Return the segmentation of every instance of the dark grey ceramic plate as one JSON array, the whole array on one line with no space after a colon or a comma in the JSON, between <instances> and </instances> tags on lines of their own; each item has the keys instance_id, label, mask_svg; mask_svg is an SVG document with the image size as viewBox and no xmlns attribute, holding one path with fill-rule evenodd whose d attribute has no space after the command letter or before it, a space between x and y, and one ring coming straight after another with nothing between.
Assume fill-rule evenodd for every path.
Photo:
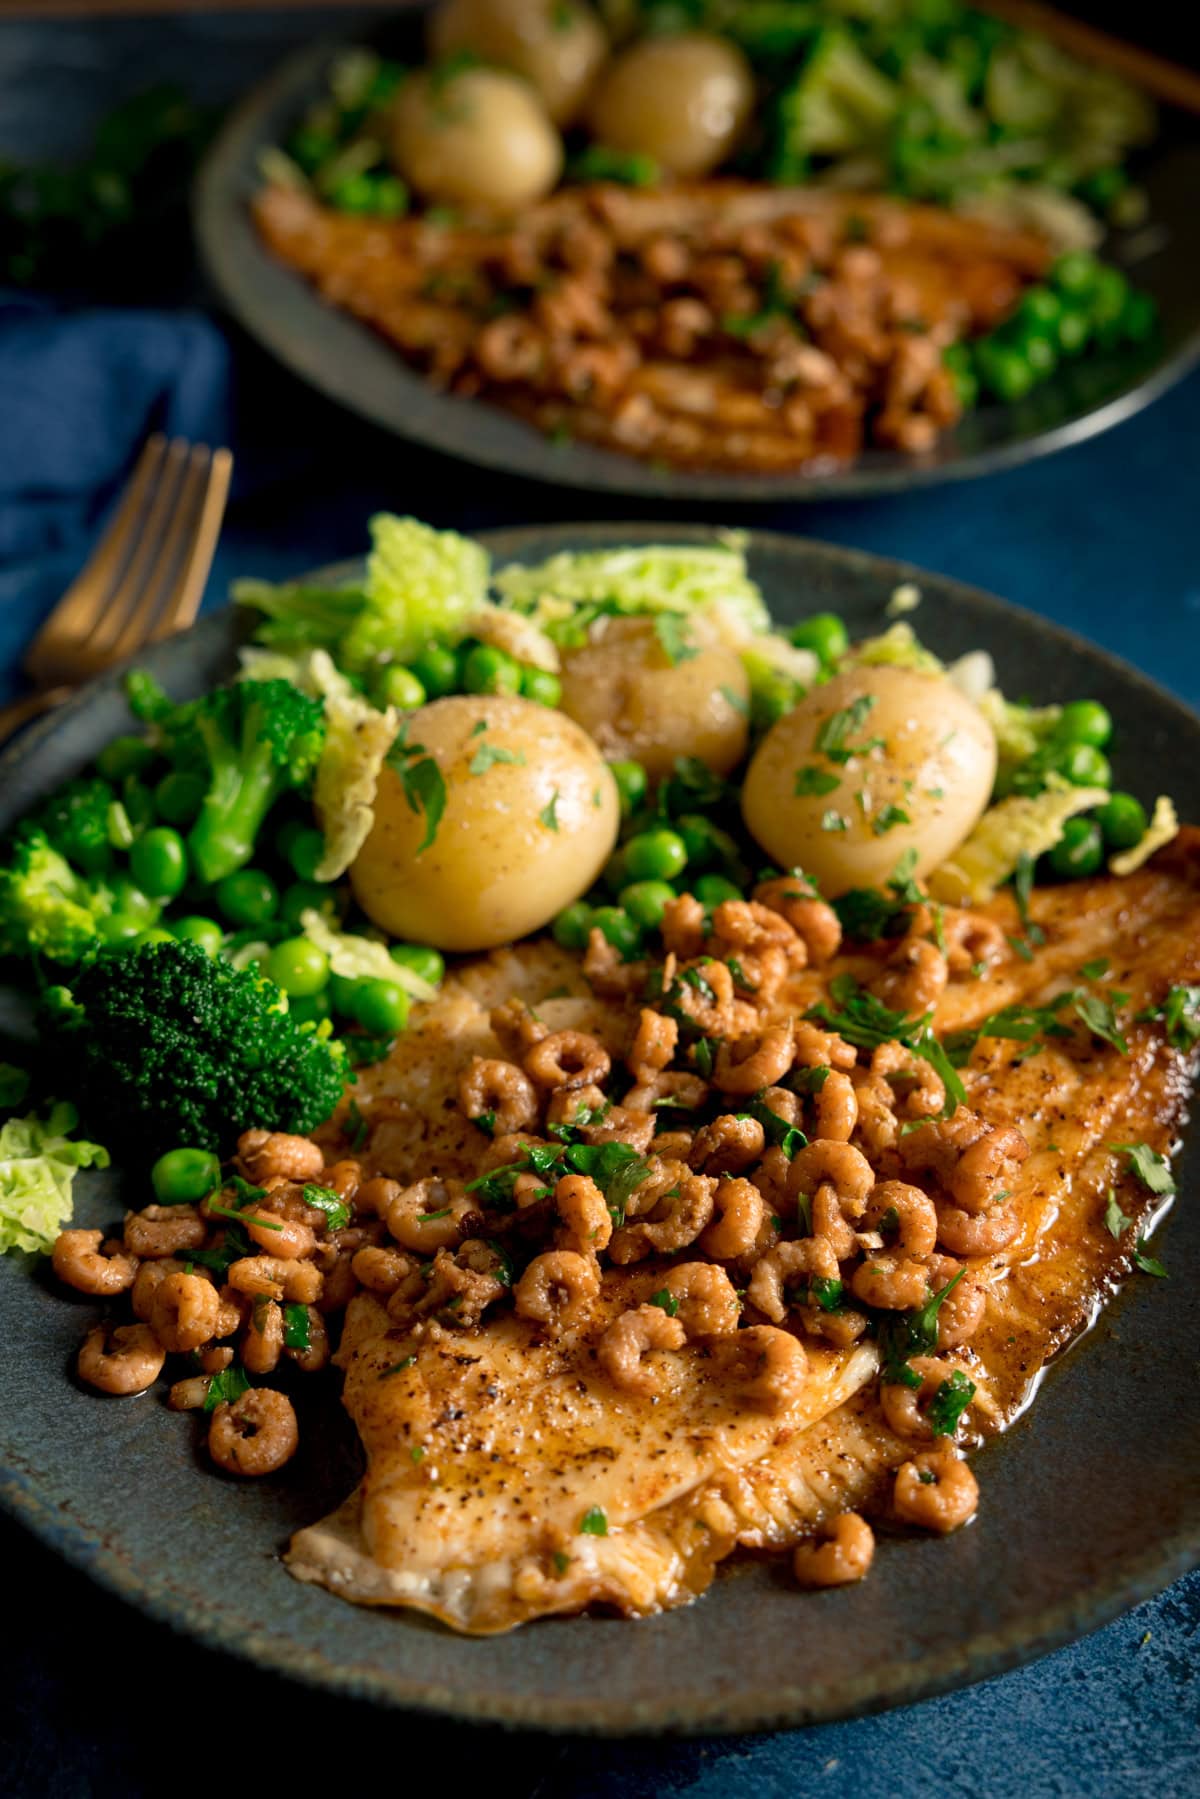
<instances>
[{"instance_id":1,"label":"dark grey ceramic plate","mask_svg":"<svg viewBox=\"0 0 1200 1799\"><path fill-rule=\"evenodd\" d=\"M1182 1199L1156 1247L1173 1271L1170 1281L1135 1280L1088 1338L1049 1376L1033 1413L978 1457L983 1509L975 1526L946 1541L887 1540L863 1586L830 1595L801 1596L783 1565L749 1564L728 1571L694 1607L638 1624L597 1617L539 1623L497 1640L467 1641L409 1614L359 1610L291 1579L277 1558L291 1531L339 1501L355 1479L354 1446L332 1389L314 1397L302 1424L302 1450L283 1478L235 1486L205 1467L191 1418L167 1412L161 1390L134 1401L104 1401L72 1383L70 1361L94 1308L57 1291L43 1264L13 1256L0 1261L0 1499L47 1543L131 1602L189 1635L323 1687L460 1718L583 1732L726 1731L827 1719L908 1701L994 1674L1090 1630L1169 1583L1200 1559L1200 1390L1195 1377L1194 1276L1200 1264L1200 1186L1192 1157L1182 1173ZM982 645L994 653L1004 687L1048 701L1087 693L1106 703L1116 720L1120 781L1151 798L1167 770L1183 817L1200 820L1200 721L1133 672L1076 639L996 600L941 578L919 576L922 635L948 656ZM857 634L880 628L887 596L913 569L816 544L761 533L752 539L752 568L778 618L833 607ZM116 675L94 684L0 759L0 828L128 724ZM228 667L235 631L226 611L142 659L179 695L195 693ZM500 532L488 541L499 559L535 559L559 548L704 536L664 525ZM120 1213L117 1181L82 1176L79 1217L100 1224Z\"/></svg>"},{"instance_id":2,"label":"dark grey ceramic plate","mask_svg":"<svg viewBox=\"0 0 1200 1799\"><path fill-rule=\"evenodd\" d=\"M1018 405L980 408L925 457L871 450L852 466L823 473L748 476L677 471L581 444L556 442L494 407L441 394L408 368L389 345L351 317L326 306L300 278L271 258L252 229L247 203L259 184L258 157L264 147L281 142L322 85L335 46L327 43L299 52L251 94L229 119L202 167L195 190L194 215L199 248L216 292L236 319L293 371L336 401L400 436L477 464L556 485L683 501L762 502L856 495L981 475L1069 446L1128 418L1179 379L1200 355L1200 293L1193 275L1200 253L1200 144L1180 141L1158 151L1144 174L1154 226L1113 243L1110 251L1159 302L1162 336L1153 346L1064 366L1054 379Z\"/></svg>"}]
</instances>

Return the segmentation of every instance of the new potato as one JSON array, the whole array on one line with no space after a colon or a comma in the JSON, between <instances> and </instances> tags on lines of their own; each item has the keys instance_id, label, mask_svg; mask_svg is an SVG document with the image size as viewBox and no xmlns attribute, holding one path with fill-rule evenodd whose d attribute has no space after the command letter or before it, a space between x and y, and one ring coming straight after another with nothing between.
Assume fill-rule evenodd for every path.
<instances>
[{"instance_id":1,"label":"new potato","mask_svg":"<svg viewBox=\"0 0 1200 1799\"><path fill-rule=\"evenodd\" d=\"M430 51L436 59L465 52L510 69L527 80L539 94L551 118L561 126L574 118L608 52L607 38L596 16L577 0L446 0L431 13L428 35Z\"/></svg>"},{"instance_id":2,"label":"new potato","mask_svg":"<svg viewBox=\"0 0 1200 1799\"><path fill-rule=\"evenodd\" d=\"M418 853L427 828L424 812L410 807L398 774L385 766L379 783L373 829L349 872L355 896L369 918L392 936L455 951L475 951L505 944L541 928L591 886L614 847L620 822L617 787L596 746L574 722L553 710L516 696L463 696L445 698L409 714L408 742L436 761L446 785L446 806L433 843Z\"/></svg>"},{"instance_id":3,"label":"new potato","mask_svg":"<svg viewBox=\"0 0 1200 1799\"><path fill-rule=\"evenodd\" d=\"M558 182L563 160L562 141L539 99L524 80L502 70L470 67L455 75L414 74L402 82L392 107L392 154L399 172L426 200L512 212L543 197Z\"/></svg>"},{"instance_id":4,"label":"new potato","mask_svg":"<svg viewBox=\"0 0 1200 1799\"><path fill-rule=\"evenodd\" d=\"M995 776L996 747L993 733L980 711L945 678L890 666L848 671L816 689L770 729L751 762L743 788L743 812L748 829L777 865L803 868L831 898L853 887L882 886L907 850L916 850L915 875L922 876L945 860L970 832L987 805ZM827 754L837 747L837 715L848 715L858 701L861 715L841 733L848 760Z\"/></svg>"},{"instance_id":5,"label":"new potato","mask_svg":"<svg viewBox=\"0 0 1200 1799\"><path fill-rule=\"evenodd\" d=\"M742 52L729 39L700 32L650 37L632 46L609 64L594 89L587 111L587 122L597 141L615 150L648 155L668 172L688 179L707 175L728 157L752 113L755 92L752 72Z\"/></svg>"},{"instance_id":6,"label":"new potato","mask_svg":"<svg viewBox=\"0 0 1200 1799\"><path fill-rule=\"evenodd\" d=\"M678 757L696 757L721 774L728 773L744 755L748 738L749 682L737 653L706 634L700 621L687 620L684 653L673 663L658 634L653 617L610 617L600 621L584 645L563 652L561 709L583 726L609 760L634 758L655 778L671 773Z\"/></svg>"}]
</instances>

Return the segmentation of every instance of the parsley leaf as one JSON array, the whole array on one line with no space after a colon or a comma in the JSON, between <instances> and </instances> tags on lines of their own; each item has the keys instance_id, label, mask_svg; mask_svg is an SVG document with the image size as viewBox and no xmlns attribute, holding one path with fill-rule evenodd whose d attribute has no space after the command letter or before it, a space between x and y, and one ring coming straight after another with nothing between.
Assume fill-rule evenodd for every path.
<instances>
[{"instance_id":1,"label":"parsley leaf","mask_svg":"<svg viewBox=\"0 0 1200 1799\"><path fill-rule=\"evenodd\" d=\"M1114 1188L1110 1186L1107 1191L1107 1201L1104 1216L1105 1227L1114 1239L1118 1239L1129 1226L1132 1221L1130 1217L1124 1214L1117 1200Z\"/></svg>"},{"instance_id":2,"label":"parsley leaf","mask_svg":"<svg viewBox=\"0 0 1200 1799\"><path fill-rule=\"evenodd\" d=\"M1152 1021L1161 1020L1164 1024L1168 1042L1176 1049L1186 1053L1194 1049L1200 1041L1200 986L1172 985L1162 1006L1139 1013L1139 1018Z\"/></svg>"},{"instance_id":3,"label":"parsley leaf","mask_svg":"<svg viewBox=\"0 0 1200 1799\"><path fill-rule=\"evenodd\" d=\"M1167 1271L1161 1262L1146 1252L1145 1245L1146 1241L1145 1237L1138 1237L1133 1259L1134 1265L1142 1272L1158 1278L1168 1278Z\"/></svg>"},{"instance_id":4,"label":"parsley leaf","mask_svg":"<svg viewBox=\"0 0 1200 1799\"><path fill-rule=\"evenodd\" d=\"M653 1294L650 1299L649 1303L660 1308L670 1317L674 1318L678 1312L680 1300L667 1289L663 1288Z\"/></svg>"},{"instance_id":5,"label":"parsley leaf","mask_svg":"<svg viewBox=\"0 0 1200 1799\"><path fill-rule=\"evenodd\" d=\"M434 842L445 808L447 796L446 784L438 763L426 753L423 745L409 743L407 737L409 721L405 720L385 759L387 764L399 778L406 801L413 812L425 815L425 834L415 853L419 856Z\"/></svg>"},{"instance_id":6,"label":"parsley leaf","mask_svg":"<svg viewBox=\"0 0 1200 1799\"><path fill-rule=\"evenodd\" d=\"M496 765L501 764L524 766L527 759L522 751L515 751L486 742L481 742L468 766L468 774L475 777L483 775Z\"/></svg>"},{"instance_id":7,"label":"parsley leaf","mask_svg":"<svg viewBox=\"0 0 1200 1799\"><path fill-rule=\"evenodd\" d=\"M560 830L557 814L557 809L559 798L559 790L557 786L553 791L551 798L539 814L539 822L546 828L556 833Z\"/></svg>"},{"instance_id":8,"label":"parsley leaf","mask_svg":"<svg viewBox=\"0 0 1200 1799\"><path fill-rule=\"evenodd\" d=\"M882 836L897 826L911 822L910 815L901 808L893 804L888 804L873 818L871 827L873 835Z\"/></svg>"},{"instance_id":9,"label":"parsley leaf","mask_svg":"<svg viewBox=\"0 0 1200 1799\"><path fill-rule=\"evenodd\" d=\"M608 1522L606 1512L600 1506L592 1506L584 1514L580 1521L579 1528L580 1533L601 1537L608 1536Z\"/></svg>"},{"instance_id":10,"label":"parsley leaf","mask_svg":"<svg viewBox=\"0 0 1200 1799\"><path fill-rule=\"evenodd\" d=\"M878 739L859 746L848 745L847 739L851 733L859 729L877 703L877 695L865 694L860 696L846 708L835 711L822 722L814 741L814 748L830 760L845 763L856 753L864 753L879 743Z\"/></svg>"},{"instance_id":11,"label":"parsley leaf","mask_svg":"<svg viewBox=\"0 0 1200 1799\"><path fill-rule=\"evenodd\" d=\"M792 1125L766 1105L760 1092L748 1102L744 1111L737 1115L753 1119L762 1124L768 1144L781 1146L789 1160L801 1149L806 1147L808 1140L802 1131Z\"/></svg>"},{"instance_id":12,"label":"parsley leaf","mask_svg":"<svg viewBox=\"0 0 1200 1799\"><path fill-rule=\"evenodd\" d=\"M1101 978L1109 971L1110 963L1108 957L1101 957L1082 965L1079 972L1082 979L1093 981Z\"/></svg>"},{"instance_id":13,"label":"parsley leaf","mask_svg":"<svg viewBox=\"0 0 1200 1799\"><path fill-rule=\"evenodd\" d=\"M396 1033L372 1034L351 1031L342 1038L350 1067L355 1069L366 1066L372 1066L385 1059L390 1053L396 1042Z\"/></svg>"},{"instance_id":14,"label":"parsley leaf","mask_svg":"<svg viewBox=\"0 0 1200 1799\"><path fill-rule=\"evenodd\" d=\"M679 614L670 612L659 612L654 619L654 630L658 641L669 661L673 666L699 655L698 647L692 639L687 620Z\"/></svg>"},{"instance_id":15,"label":"parsley leaf","mask_svg":"<svg viewBox=\"0 0 1200 1799\"><path fill-rule=\"evenodd\" d=\"M212 1375L209 1379L202 1410L205 1414L213 1412L221 1403L232 1403L250 1389L250 1383L242 1367L236 1363L231 1363L229 1367Z\"/></svg>"},{"instance_id":16,"label":"parsley leaf","mask_svg":"<svg viewBox=\"0 0 1200 1799\"><path fill-rule=\"evenodd\" d=\"M910 1357L931 1354L937 1348L938 1316L941 1305L965 1274L965 1269L960 1269L945 1286L918 1309L892 1314L881 1321L878 1328L878 1339L881 1352L881 1379L887 1383L903 1385L915 1389L921 1385L921 1378L909 1364Z\"/></svg>"},{"instance_id":17,"label":"parsley leaf","mask_svg":"<svg viewBox=\"0 0 1200 1799\"><path fill-rule=\"evenodd\" d=\"M306 1184L303 1189L304 1203L322 1211L325 1214L328 1230L339 1230L349 1224L351 1217L351 1208L332 1190L311 1184Z\"/></svg>"},{"instance_id":18,"label":"parsley leaf","mask_svg":"<svg viewBox=\"0 0 1200 1799\"><path fill-rule=\"evenodd\" d=\"M830 808L822 816L820 829L826 832L834 832L845 833L848 828L848 820L834 808Z\"/></svg>"},{"instance_id":19,"label":"parsley leaf","mask_svg":"<svg viewBox=\"0 0 1200 1799\"><path fill-rule=\"evenodd\" d=\"M1076 997L1073 1002L1073 1011L1083 1021L1094 1036L1116 1048L1123 1055L1128 1055L1128 1043L1119 1031L1113 1005L1094 994L1085 994Z\"/></svg>"},{"instance_id":20,"label":"parsley leaf","mask_svg":"<svg viewBox=\"0 0 1200 1799\"><path fill-rule=\"evenodd\" d=\"M380 1380L398 1372L405 1371L416 1363L417 1358L415 1354L410 1354L401 1360L380 1371L377 1377Z\"/></svg>"},{"instance_id":21,"label":"parsley leaf","mask_svg":"<svg viewBox=\"0 0 1200 1799\"><path fill-rule=\"evenodd\" d=\"M301 1303L288 1303L283 1307L284 1321L284 1348L306 1351L311 1348L311 1319L308 1306Z\"/></svg>"},{"instance_id":22,"label":"parsley leaf","mask_svg":"<svg viewBox=\"0 0 1200 1799\"><path fill-rule=\"evenodd\" d=\"M954 1437L962 1416L977 1390L975 1383L956 1367L939 1385L926 1411L926 1418L935 1436Z\"/></svg>"},{"instance_id":23,"label":"parsley leaf","mask_svg":"<svg viewBox=\"0 0 1200 1799\"><path fill-rule=\"evenodd\" d=\"M748 703L743 696L727 685L721 684L718 690L735 712L744 717L749 716L750 708Z\"/></svg>"},{"instance_id":24,"label":"parsley leaf","mask_svg":"<svg viewBox=\"0 0 1200 1799\"><path fill-rule=\"evenodd\" d=\"M564 1151L565 1162L575 1172L589 1176L602 1191L617 1228L624 1222L625 1208L631 1196L650 1173L650 1163L629 1145L614 1141L595 1145L570 1145Z\"/></svg>"},{"instance_id":25,"label":"parsley leaf","mask_svg":"<svg viewBox=\"0 0 1200 1799\"><path fill-rule=\"evenodd\" d=\"M1150 1192L1162 1196L1171 1196L1177 1192L1176 1184L1166 1159L1143 1142L1128 1144L1113 1144L1107 1145L1112 1151L1125 1154L1128 1158L1129 1169Z\"/></svg>"},{"instance_id":26,"label":"parsley leaf","mask_svg":"<svg viewBox=\"0 0 1200 1799\"><path fill-rule=\"evenodd\" d=\"M829 1312L834 1312L842 1308L844 1288L842 1280L835 1278L817 1276L810 1281L810 1292L820 1309Z\"/></svg>"},{"instance_id":27,"label":"parsley leaf","mask_svg":"<svg viewBox=\"0 0 1200 1799\"><path fill-rule=\"evenodd\" d=\"M809 765L796 770L794 781L794 793L796 797L815 796L824 796L836 790L840 783L840 778L837 774Z\"/></svg>"}]
</instances>

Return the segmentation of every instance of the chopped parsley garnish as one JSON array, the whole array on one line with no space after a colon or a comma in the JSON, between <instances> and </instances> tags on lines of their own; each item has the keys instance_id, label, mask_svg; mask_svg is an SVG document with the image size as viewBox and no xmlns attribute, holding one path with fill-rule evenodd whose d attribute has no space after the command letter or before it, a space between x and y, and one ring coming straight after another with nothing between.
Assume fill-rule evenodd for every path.
<instances>
[{"instance_id":1,"label":"chopped parsley garnish","mask_svg":"<svg viewBox=\"0 0 1200 1799\"><path fill-rule=\"evenodd\" d=\"M828 1066L819 1065L794 1069L787 1077L788 1086L799 1095L814 1095L819 1094L832 1071Z\"/></svg>"},{"instance_id":2,"label":"chopped parsley garnish","mask_svg":"<svg viewBox=\"0 0 1200 1799\"><path fill-rule=\"evenodd\" d=\"M794 793L796 797L817 796L825 796L836 790L840 783L840 776L810 765L796 770L794 781Z\"/></svg>"},{"instance_id":3,"label":"chopped parsley garnish","mask_svg":"<svg viewBox=\"0 0 1200 1799\"><path fill-rule=\"evenodd\" d=\"M355 1069L376 1064L383 1060L391 1053L396 1041L396 1033L374 1034L352 1032L342 1038L350 1066Z\"/></svg>"},{"instance_id":4,"label":"chopped parsley garnish","mask_svg":"<svg viewBox=\"0 0 1200 1799\"><path fill-rule=\"evenodd\" d=\"M659 612L654 619L654 631L659 643L670 663L674 665L698 655L698 648L691 635L687 620L679 614L671 612Z\"/></svg>"},{"instance_id":5,"label":"chopped parsley garnish","mask_svg":"<svg viewBox=\"0 0 1200 1799\"><path fill-rule=\"evenodd\" d=\"M842 833L848 831L848 820L834 808L830 808L822 815L821 824L822 831L833 833Z\"/></svg>"},{"instance_id":6,"label":"chopped parsley garnish","mask_svg":"<svg viewBox=\"0 0 1200 1799\"><path fill-rule=\"evenodd\" d=\"M962 1416L977 1391L975 1383L956 1367L939 1385L926 1411L926 1418L935 1436L954 1437Z\"/></svg>"},{"instance_id":7,"label":"chopped parsley garnish","mask_svg":"<svg viewBox=\"0 0 1200 1799\"><path fill-rule=\"evenodd\" d=\"M424 814L425 834L415 853L419 856L434 842L445 808L447 796L446 784L438 763L425 750L425 745L408 743L407 735L410 721L406 719L385 759L388 765L399 778L406 801L413 813Z\"/></svg>"},{"instance_id":8,"label":"chopped parsley garnish","mask_svg":"<svg viewBox=\"0 0 1200 1799\"><path fill-rule=\"evenodd\" d=\"M652 1295L649 1303L662 1309L669 1317L674 1318L678 1312L680 1303L678 1298L664 1287Z\"/></svg>"},{"instance_id":9,"label":"chopped parsley garnish","mask_svg":"<svg viewBox=\"0 0 1200 1799\"><path fill-rule=\"evenodd\" d=\"M352 1150L360 1150L366 1142L369 1127L366 1119L363 1115L356 1100L352 1098L347 1109L345 1134Z\"/></svg>"},{"instance_id":10,"label":"chopped parsley garnish","mask_svg":"<svg viewBox=\"0 0 1200 1799\"><path fill-rule=\"evenodd\" d=\"M246 1215L239 1209L224 1206L210 1200L208 1204L208 1210L211 1214L234 1220L245 1220ZM278 1232L284 1229L283 1220L275 1220L261 1214L249 1214L249 1221L263 1228Z\"/></svg>"},{"instance_id":11,"label":"chopped parsley garnish","mask_svg":"<svg viewBox=\"0 0 1200 1799\"><path fill-rule=\"evenodd\" d=\"M305 1204L320 1210L325 1214L328 1230L338 1230L348 1225L352 1215L351 1208L332 1190L314 1184L306 1184L303 1189L303 1198Z\"/></svg>"},{"instance_id":12,"label":"chopped parsley garnish","mask_svg":"<svg viewBox=\"0 0 1200 1799\"><path fill-rule=\"evenodd\" d=\"M834 712L823 721L814 739L814 748L832 761L846 763L856 754L864 754L881 744L881 739L873 739L861 745L849 745L846 738L860 729L877 703L876 695L864 694L853 701L850 706Z\"/></svg>"},{"instance_id":13,"label":"chopped parsley garnish","mask_svg":"<svg viewBox=\"0 0 1200 1799\"><path fill-rule=\"evenodd\" d=\"M416 1221L419 1226L424 1226L432 1222L440 1221L451 1215L452 1207L448 1206L433 1212L418 1215Z\"/></svg>"},{"instance_id":14,"label":"chopped parsley garnish","mask_svg":"<svg viewBox=\"0 0 1200 1799\"><path fill-rule=\"evenodd\" d=\"M1172 985L1161 1007L1148 1009L1137 1016L1144 1021L1160 1021L1164 1024L1168 1042L1176 1049L1186 1053L1194 1049L1200 1041L1200 986Z\"/></svg>"},{"instance_id":15,"label":"chopped parsley garnish","mask_svg":"<svg viewBox=\"0 0 1200 1799\"><path fill-rule=\"evenodd\" d=\"M878 1336L882 1359L881 1376L883 1381L916 1389L921 1385L921 1378L910 1365L910 1357L930 1354L937 1347L938 1313L945 1300L964 1275L966 1269L960 1269L944 1287L920 1308L887 1316L879 1325Z\"/></svg>"},{"instance_id":16,"label":"chopped parsley garnish","mask_svg":"<svg viewBox=\"0 0 1200 1799\"><path fill-rule=\"evenodd\" d=\"M1081 978L1090 981L1101 979L1109 970L1110 964L1108 957L1102 957L1084 964L1079 970Z\"/></svg>"},{"instance_id":17,"label":"chopped parsley garnish","mask_svg":"<svg viewBox=\"0 0 1200 1799\"><path fill-rule=\"evenodd\" d=\"M805 1017L823 1024L859 1048L874 1048L886 1042L897 1041L931 1064L946 1089L945 1115L949 1116L966 1098L965 1089L956 1072L952 1058L930 1027L930 1013L916 1018L893 1011L847 974L840 974L830 982L831 1006L827 1000L810 1009Z\"/></svg>"},{"instance_id":18,"label":"chopped parsley garnish","mask_svg":"<svg viewBox=\"0 0 1200 1799\"><path fill-rule=\"evenodd\" d=\"M1162 1196L1172 1196L1177 1192L1176 1184L1166 1159L1143 1142L1128 1144L1113 1144L1107 1145L1112 1151L1125 1154L1128 1160L1129 1169L1151 1193Z\"/></svg>"},{"instance_id":19,"label":"chopped parsley garnish","mask_svg":"<svg viewBox=\"0 0 1200 1799\"><path fill-rule=\"evenodd\" d=\"M871 828L874 835L881 836L900 825L911 823L910 815L901 808L893 804L888 804L882 808L872 821Z\"/></svg>"},{"instance_id":20,"label":"chopped parsley garnish","mask_svg":"<svg viewBox=\"0 0 1200 1799\"><path fill-rule=\"evenodd\" d=\"M516 751L482 741L468 765L468 774L475 777L483 775L496 765L501 764L524 766L526 759L523 751Z\"/></svg>"},{"instance_id":21,"label":"chopped parsley garnish","mask_svg":"<svg viewBox=\"0 0 1200 1799\"><path fill-rule=\"evenodd\" d=\"M555 1551L552 1558L555 1571L559 1576L565 1574L570 1564L570 1557L564 1551Z\"/></svg>"},{"instance_id":22,"label":"chopped parsley garnish","mask_svg":"<svg viewBox=\"0 0 1200 1799\"><path fill-rule=\"evenodd\" d=\"M426 1453L424 1446L414 1445L410 1450L410 1458L414 1465L418 1465L422 1462Z\"/></svg>"},{"instance_id":23,"label":"chopped parsley garnish","mask_svg":"<svg viewBox=\"0 0 1200 1799\"><path fill-rule=\"evenodd\" d=\"M696 1068L706 1080L711 1077L715 1063L715 1048L712 1038L702 1037L692 1046L691 1053Z\"/></svg>"},{"instance_id":24,"label":"chopped parsley garnish","mask_svg":"<svg viewBox=\"0 0 1200 1799\"><path fill-rule=\"evenodd\" d=\"M1114 1239L1119 1239L1132 1222L1131 1218L1122 1212L1113 1187L1107 1189L1107 1200L1104 1217L1105 1228Z\"/></svg>"},{"instance_id":25,"label":"chopped parsley garnish","mask_svg":"<svg viewBox=\"0 0 1200 1799\"><path fill-rule=\"evenodd\" d=\"M486 1110L474 1116L473 1121L487 1136L492 1137L495 1133L497 1115L494 1110Z\"/></svg>"},{"instance_id":26,"label":"chopped parsley garnish","mask_svg":"<svg viewBox=\"0 0 1200 1799\"><path fill-rule=\"evenodd\" d=\"M727 965L736 984L745 991L751 992L756 991L758 983L750 980L747 976L740 961L730 956L727 960Z\"/></svg>"},{"instance_id":27,"label":"chopped parsley garnish","mask_svg":"<svg viewBox=\"0 0 1200 1799\"><path fill-rule=\"evenodd\" d=\"M1025 939L1008 934L1007 939L1011 949L1024 961L1031 962L1033 958L1033 950Z\"/></svg>"},{"instance_id":28,"label":"chopped parsley garnish","mask_svg":"<svg viewBox=\"0 0 1200 1799\"><path fill-rule=\"evenodd\" d=\"M223 1403L233 1403L250 1389L250 1383L242 1367L235 1362L225 1369L213 1374L209 1379L202 1409L204 1413L210 1413Z\"/></svg>"},{"instance_id":29,"label":"chopped parsley garnish","mask_svg":"<svg viewBox=\"0 0 1200 1799\"><path fill-rule=\"evenodd\" d=\"M593 1506L586 1511L581 1519L579 1527L580 1533L600 1537L608 1536L608 1522L606 1512L600 1506Z\"/></svg>"},{"instance_id":30,"label":"chopped parsley garnish","mask_svg":"<svg viewBox=\"0 0 1200 1799\"><path fill-rule=\"evenodd\" d=\"M752 1098L739 1116L753 1119L762 1125L767 1142L781 1147L789 1160L800 1150L806 1147L808 1140L805 1134L767 1106L760 1093Z\"/></svg>"},{"instance_id":31,"label":"chopped parsley garnish","mask_svg":"<svg viewBox=\"0 0 1200 1799\"><path fill-rule=\"evenodd\" d=\"M1167 1272L1162 1263L1148 1253L1145 1247L1146 1241L1145 1237L1138 1237L1133 1259L1134 1265L1142 1272L1158 1278L1168 1278Z\"/></svg>"},{"instance_id":32,"label":"chopped parsley garnish","mask_svg":"<svg viewBox=\"0 0 1200 1799\"><path fill-rule=\"evenodd\" d=\"M255 1255L255 1247L235 1225L226 1228L222 1245L211 1249L194 1249L186 1251L188 1263L198 1263L218 1275L224 1275L235 1261Z\"/></svg>"},{"instance_id":33,"label":"chopped parsley garnish","mask_svg":"<svg viewBox=\"0 0 1200 1799\"><path fill-rule=\"evenodd\" d=\"M820 1309L827 1312L835 1312L842 1307L844 1287L842 1281L836 1277L813 1277L810 1283L810 1294Z\"/></svg>"},{"instance_id":34,"label":"chopped parsley garnish","mask_svg":"<svg viewBox=\"0 0 1200 1799\"><path fill-rule=\"evenodd\" d=\"M300 1303L288 1303L283 1307L284 1321L284 1348L308 1351L311 1347L311 1316L308 1306Z\"/></svg>"},{"instance_id":35,"label":"chopped parsley garnish","mask_svg":"<svg viewBox=\"0 0 1200 1799\"><path fill-rule=\"evenodd\" d=\"M514 1184L522 1173L533 1172L544 1180L555 1180L566 1171L587 1175L602 1190L617 1227L624 1222L624 1210L632 1194L650 1173L650 1163L627 1144L609 1142L600 1144L561 1143L553 1145L533 1145L518 1161L502 1166L468 1183L465 1192L476 1192L484 1204L499 1209L511 1209ZM427 1214L428 1219L446 1214Z\"/></svg>"},{"instance_id":36,"label":"chopped parsley garnish","mask_svg":"<svg viewBox=\"0 0 1200 1799\"><path fill-rule=\"evenodd\" d=\"M749 716L750 706L743 696L727 685L723 684L717 689L732 708L742 716Z\"/></svg>"},{"instance_id":37,"label":"chopped parsley garnish","mask_svg":"<svg viewBox=\"0 0 1200 1799\"><path fill-rule=\"evenodd\" d=\"M1074 997L1073 1010L1095 1037L1111 1045L1123 1055L1128 1055L1128 1043L1119 1031L1113 1004L1093 994L1085 994Z\"/></svg>"},{"instance_id":38,"label":"chopped parsley garnish","mask_svg":"<svg viewBox=\"0 0 1200 1799\"><path fill-rule=\"evenodd\" d=\"M380 1371L377 1378L381 1380L398 1372L405 1371L415 1365L417 1359L415 1354L410 1354L399 1361Z\"/></svg>"},{"instance_id":39,"label":"chopped parsley garnish","mask_svg":"<svg viewBox=\"0 0 1200 1799\"><path fill-rule=\"evenodd\" d=\"M560 830L557 812L559 797L559 789L555 788L550 799L538 815L540 823L547 829L556 833Z\"/></svg>"}]
</instances>

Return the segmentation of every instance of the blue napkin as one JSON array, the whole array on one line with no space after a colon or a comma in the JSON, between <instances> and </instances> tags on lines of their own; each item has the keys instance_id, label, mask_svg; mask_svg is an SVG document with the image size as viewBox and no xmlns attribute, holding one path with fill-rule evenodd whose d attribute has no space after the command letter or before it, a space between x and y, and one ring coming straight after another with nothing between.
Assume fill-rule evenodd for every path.
<instances>
[{"instance_id":1,"label":"blue napkin","mask_svg":"<svg viewBox=\"0 0 1200 1799\"><path fill-rule=\"evenodd\" d=\"M106 510L127 477L145 438L155 430L213 444L230 441L230 351L216 324L198 313L121 310L67 310L35 298L0 292L0 700L19 688L18 663L26 644L87 557Z\"/></svg>"}]
</instances>

